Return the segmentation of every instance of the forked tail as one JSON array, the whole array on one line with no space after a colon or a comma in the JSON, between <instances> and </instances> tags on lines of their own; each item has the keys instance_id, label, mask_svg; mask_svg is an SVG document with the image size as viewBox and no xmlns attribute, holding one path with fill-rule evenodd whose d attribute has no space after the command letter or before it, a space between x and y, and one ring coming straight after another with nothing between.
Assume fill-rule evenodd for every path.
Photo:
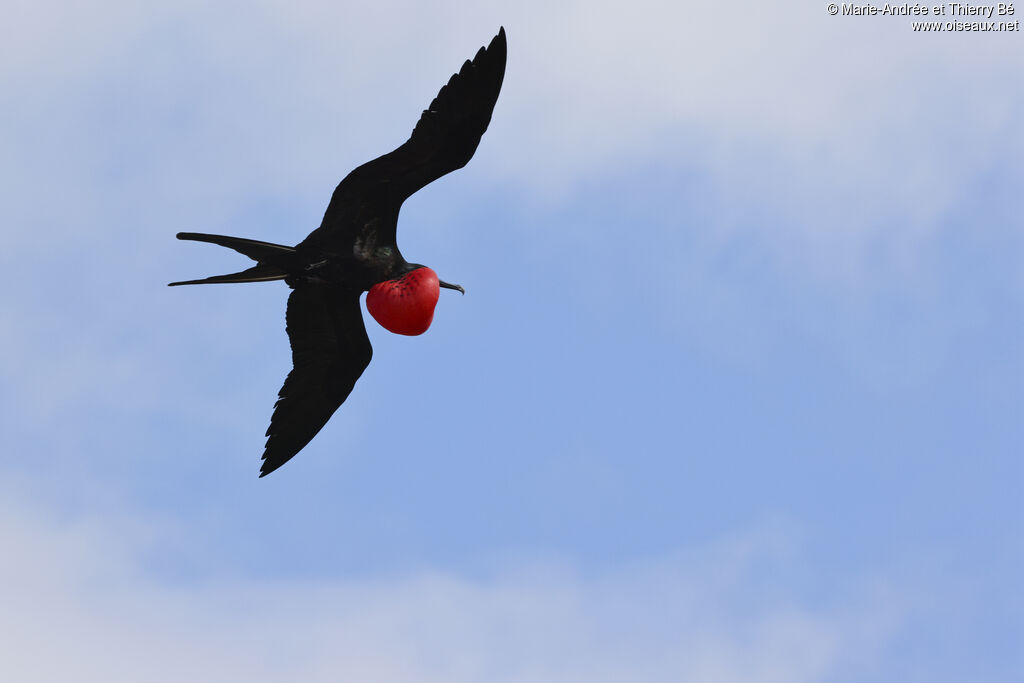
<instances>
[{"instance_id":1,"label":"forked tail","mask_svg":"<svg viewBox=\"0 0 1024 683\"><path fill-rule=\"evenodd\" d=\"M240 272L201 279L169 283L169 286L200 284L257 282L279 280L286 278L294 260L295 248L286 246L243 238L209 234L181 232L176 235L178 239L211 243L230 248L256 261L257 265Z\"/></svg>"}]
</instances>

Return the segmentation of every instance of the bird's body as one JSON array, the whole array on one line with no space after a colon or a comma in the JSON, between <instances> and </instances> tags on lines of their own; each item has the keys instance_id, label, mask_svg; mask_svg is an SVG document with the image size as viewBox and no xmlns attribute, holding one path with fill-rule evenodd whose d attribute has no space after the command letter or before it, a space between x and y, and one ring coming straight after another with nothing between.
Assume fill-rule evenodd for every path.
<instances>
[{"instance_id":1,"label":"bird's body","mask_svg":"<svg viewBox=\"0 0 1024 683\"><path fill-rule=\"evenodd\" d=\"M247 282L282 280L294 290L288 300L286 327L292 349L293 367L282 387L271 419L260 477L278 468L305 446L345 400L373 356L358 300L362 292L368 292L367 309L385 328L400 334L419 335L429 327L441 287L463 291L461 287L441 281L431 269L406 261L397 245L396 234L399 211L406 198L432 181L469 163L488 124L503 81L506 57L505 33L503 29L450 79L422 115L408 141L396 149L353 170L335 189L320 226L294 247L240 238L198 233L178 233L179 239L209 242L231 248L257 261L257 265L239 273L175 283L171 285Z\"/></svg>"}]
</instances>

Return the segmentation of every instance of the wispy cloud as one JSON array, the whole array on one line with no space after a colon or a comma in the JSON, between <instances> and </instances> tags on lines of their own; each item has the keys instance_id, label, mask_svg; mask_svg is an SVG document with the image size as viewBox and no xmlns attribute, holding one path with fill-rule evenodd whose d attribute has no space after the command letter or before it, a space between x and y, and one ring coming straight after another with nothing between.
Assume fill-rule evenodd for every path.
<instances>
[{"instance_id":1,"label":"wispy cloud","mask_svg":"<svg viewBox=\"0 0 1024 683\"><path fill-rule=\"evenodd\" d=\"M794 682L828 680L851 661L870 662L902 617L899 606L878 604L856 607L817 606L792 595L767 596L750 590L752 574L790 562L791 539L778 529L766 528L680 555L594 577L553 565L538 565L486 579L434 572L370 580L256 581L250 579L165 583L144 569L146 549L163 542L160 529L99 517L58 520L18 496L6 495L0 511L0 529L7 559L0 568L6 590L0 624L6 635L0 647L0 673L6 680L220 680L535 681L620 681Z\"/></svg>"},{"instance_id":2,"label":"wispy cloud","mask_svg":"<svg viewBox=\"0 0 1024 683\"><path fill-rule=\"evenodd\" d=\"M697 170L714 179L721 202L751 216L769 211L797 230L812 233L894 229L919 231L973 190L973 179L999 161L1020 158L1024 139L1017 127L1024 97L1005 85L1022 64L1011 35L916 35L904 19L832 17L815 5L780 9L749 0L724 7L643 2L627 7L612 3L524 3L503 11L442 4L428 13L405 1L366 6L309 1L287 6L257 3L237 13L233 4L142 9L130 3L106 7L103 13L35 5L7 23L7 67L0 73L13 95L35 112L60 117L54 97L86 97L80 103L94 109L104 97L116 98L118 107L105 110L128 136L144 132L151 143L161 140L160 169L215 182L217 196L260 185L318 200L338 174L400 142L443 78L502 22L508 26L513 56L495 126L473 167L477 176L490 170L539 194L571 190L614 169L656 165ZM58 55L43 46L65 45Z\"/></svg>"},{"instance_id":3,"label":"wispy cloud","mask_svg":"<svg viewBox=\"0 0 1024 683\"><path fill-rule=\"evenodd\" d=\"M1011 202L1023 176L1022 93L1010 87L1022 64L1016 35L915 35L903 19L828 17L824 5L780 8L744 0L728 7L602 2L520 3L513 9L451 3L233 3L19 3L0 25L0 185L4 185L0 352L4 480L23 469L39 481L1 491L0 679L229 680L875 681L901 665L934 682L986 663L998 673L1015 666L1005 637L1015 545L1015 399L1019 399L1020 215ZM353 399L282 480L238 483L237 472L254 473L267 413L288 364L282 286L168 292L165 281L232 270L235 255L171 242L181 228L296 242L317 223L332 186L351 168L401 142L440 83L502 23L509 30L510 68L492 127L472 165L417 196L403 213L402 247L458 260L479 284L434 334L416 341L373 338L379 353ZM894 547L916 557L934 545L957 579L989 585L950 608L957 591L886 564ZM769 527L701 544L778 507L834 540L807 561L792 532ZM521 552L526 560L487 574L466 568L497 552ZM178 535L196 539L181 566L153 570L154 558L174 558ZM975 640L937 633L965 613ZM338 564L387 576L334 576ZM825 566L811 590L799 573ZM182 526L166 530L151 521L160 514ZM382 448L380 433L403 436Z\"/></svg>"}]
</instances>

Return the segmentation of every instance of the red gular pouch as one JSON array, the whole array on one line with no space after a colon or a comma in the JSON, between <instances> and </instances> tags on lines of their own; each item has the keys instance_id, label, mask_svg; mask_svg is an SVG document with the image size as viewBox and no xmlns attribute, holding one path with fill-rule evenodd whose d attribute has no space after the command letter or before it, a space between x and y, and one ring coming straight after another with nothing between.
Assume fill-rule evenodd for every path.
<instances>
[{"instance_id":1,"label":"red gular pouch","mask_svg":"<svg viewBox=\"0 0 1024 683\"><path fill-rule=\"evenodd\" d=\"M431 325L440 290L439 279L435 271L427 267L419 267L396 280L389 280L374 285L369 291L366 298L366 305L369 312L380 325L392 333L413 336L423 334Z\"/></svg>"}]
</instances>

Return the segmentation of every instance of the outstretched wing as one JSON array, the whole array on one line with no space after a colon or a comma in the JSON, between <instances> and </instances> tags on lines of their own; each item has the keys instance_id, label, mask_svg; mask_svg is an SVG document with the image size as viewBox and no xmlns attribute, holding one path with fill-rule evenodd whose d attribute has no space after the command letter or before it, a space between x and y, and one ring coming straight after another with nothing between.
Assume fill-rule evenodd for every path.
<instances>
[{"instance_id":1,"label":"outstretched wing","mask_svg":"<svg viewBox=\"0 0 1024 683\"><path fill-rule=\"evenodd\" d=\"M376 232L374 241L379 244L394 244L398 212L404 200L429 183L466 165L472 157L489 123L504 77L507 49L505 33L502 27L486 48L481 48L472 60L467 60L458 73L454 74L422 114L409 139L397 149L353 170L337 187L326 210L321 226L307 237L303 244L323 247L332 244L351 244L356 240L365 241L367 230Z\"/></svg>"},{"instance_id":2,"label":"outstretched wing","mask_svg":"<svg viewBox=\"0 0 1024 683\"><path fill-rule=\"evenodd\" d=\"M293 367L280 390L268 430L260 477L267 475L296 455L320 430L346 398L371 360L372 350L363 322L358 291L337 291L325 285L302 283L290 295L286 313L287 331L292 349Z\"/></svg>"}]
</instances>

